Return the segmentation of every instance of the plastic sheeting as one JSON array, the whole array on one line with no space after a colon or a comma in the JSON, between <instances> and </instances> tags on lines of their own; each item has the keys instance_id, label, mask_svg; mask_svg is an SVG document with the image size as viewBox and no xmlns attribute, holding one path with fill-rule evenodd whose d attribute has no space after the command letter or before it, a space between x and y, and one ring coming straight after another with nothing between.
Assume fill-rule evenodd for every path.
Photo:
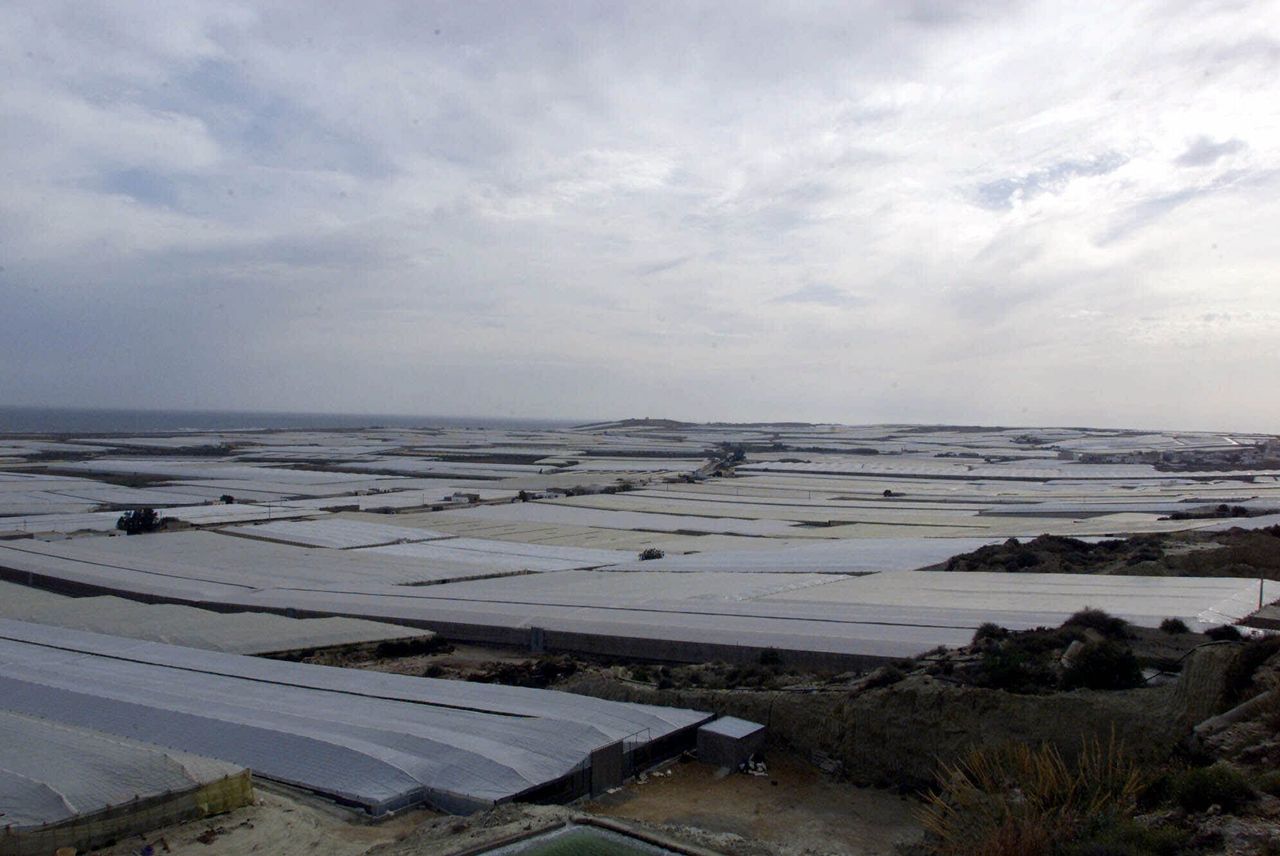
<instances>
[{"instance_id":1,"label":"plastic sheeting","mask_svg":"<svg viewBox=\"0 0 1280 856\"><path fill-rule=\"evenodd\" d=\"M0 582L0 617L229 653L263 654L433 635L429 631L381 622L341 618L314 618L298 619L267 613L226 613L172 604L149 604L112 596L70 597L11 583Z\"/></svg>"},{"instance_id":2,"label":"plastic sheeting","mask_svg":"<svg viewBox=\"0 0 1280 856\"><path fill-rule=\"evenodd\" d=\"M428 562L411 558L352 551L316 549L229 536L210 532L177 532L130 537L81 539L51 543L20 541L4 547L7 551L63 557L82 562L111 578L113 571L131 571L145 574L155 582L168 579L255 589L268 587L348 589L371 584L409 584L485 575L471 563ZM0 565L13 566L1 552Z\"/></svg>"},{"instance_id":3,"label":"plastic sheeting","mask_svg":"<svg viewBox=\"0 0 1280 856\"><path fill-rule=\"evenodd\" d=\"M816 573L841 574L912 570L941 562L955 555L971 551L1003 540L980 538L856 538L820 541L777 549L743 550L726 550L680 555L668 555L660 559L639 561L633 557L606 570L629 571L699 573L718 571L740 573Z\"/></svg>"},{"instance_id":4,"label":"plastic sheeting","mask_svg":"<svg viewBox=\"0 0 1280 856\"><path fill-rule=\"evenodd\" d=\"M599 567L633 559L636 555L630 552L536 544L473 538L453 538L423 543L399 543L394 545L374 547L366 552L375 554L398 556L419 559L429 563L468 564L496 571L552 571Z\"/></svg>"},{"instance_id":5,"label":"plastic sheeting","mask_svg":"<svg viewBox=\"0 0 1280 856\"><path fill-rule=\"evenodd\" d=\"M324 515L324 511L238 503L232 504L218 504L157 508L160 518L171 518L197 526L217 525L250 521L316 517ZM67 533L86 531L113 532L122 512L118 511L57 514L40 514L0 518L0 532Z\"/></svg>"},{"instance_id":6,"label":"plastic sheeting","mask_svg":"<svg viewBox=\"0 0 1280 856\"><path fill-rule=\"evenodd\" d=\"M647 743L700 724L710 717L694 711L604 701L550 691L427 679L242 657L0 620L0 708L125 736L141 737L165 747L208 755L252 768L255 773L318 791L377 813L426 800L447 810L467 811L534 792L582 769L593 750L623 739Z\"/></svg>"},{"instance_id":7,"label":"plastic sheeting","mask_svg":"<svg viewBox=\"0 0 1280 856\"><path fill-rule=\"evenodd\" d=\"M0 710L0 808L3 812L3 824L20 829L56 823L141 798L191 789L242 772L242 766L172 751L94 731Z\"/></svg>"},{"instance_id":8,"label":"plastic sheeting","mask_svg":"<svg viewBox=\"0 0 1280 856\"><path fill-rule=\"evenodd\" d=\"M231 527L224 531L237 535L288 544L335 549L349 549L453 537L449 534L421 528L376 523L333 517L315 521L283 521Z\"/></svg>"},{"instance_id":9,"label":"plastic sheeting","mask_svg":"<svg viewBox=\"0 0 1280 856\"><path fill-rule=\"evenodd\" d=\"M291 548L197 532L201 537L318 556L314 567L297 570L263 561L192 564L193 549L183 556L178 534L130 539L129 554L103 555L94 542L0 545L0 566L120 591L139 592L195 603L380 619L445 629L452 638L527 645L533 628L576 636L571 649L630 656L678 659L728 658L731 653L710 646L760 648L865 657L904 657L938 646L966 644L977 626L990 620L1015 630L1056 623L1085 606L1101 606L1143 625L1157 625L1167 616L1204 626L1237 620L1257 607L1258 582L1245 579L904 572L852 578L834 574L698 573L563 571L422 586L402 586L364 551L325 551ZM351 565L320 568L333 557L353 557ZM1273 583L1263 595L1272 600L1278 594Z\"/></svg>"}]
</instances>

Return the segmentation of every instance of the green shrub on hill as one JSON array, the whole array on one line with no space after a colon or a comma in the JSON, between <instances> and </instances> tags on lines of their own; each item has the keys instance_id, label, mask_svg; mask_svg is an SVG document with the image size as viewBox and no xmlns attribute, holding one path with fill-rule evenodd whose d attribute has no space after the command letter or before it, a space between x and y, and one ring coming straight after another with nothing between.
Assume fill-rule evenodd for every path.
<instances>
[{"instance_id":1,"label":"green shrub on hill","mask_svg":"<svg viewBox=\"0 0 1280 856\"><path fill-rule=\"evenodd\" d=\"M1143 679L1141 668L1135 655L1127 648L1111 640L1087 643L1074 657L1063 673L1062 684L1064 689L1082 688L1100 690L1111 690L1128 689L1142 685Z\"/></svg>"},{"instance_id":2,"label":"green shrub on hill","mask_svg":"<svg viewBox=\"0 0 1280 856\"><path fill-rule=\"evenodd\" d=\"M1102 610L1093 608L1086 608L1075 613L1064 623L1063 627L1074 627L1091 629L1110 639L1124 639L1130 637L1129 624L1121 618L1115 617Z\"/></svg>"}]
</instances>

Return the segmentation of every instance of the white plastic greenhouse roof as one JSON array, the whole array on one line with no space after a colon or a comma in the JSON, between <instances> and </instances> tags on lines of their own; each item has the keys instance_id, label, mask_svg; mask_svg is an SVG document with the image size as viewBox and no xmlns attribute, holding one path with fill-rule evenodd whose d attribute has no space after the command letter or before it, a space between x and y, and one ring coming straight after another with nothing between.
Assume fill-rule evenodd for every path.
<instances>
[{"instance_id":1,"label":"white plastic greenhouse roof","mask_svg":"<svg viewBox=\"0 0 1280 856\"><path fill-rule=\"evenodd\" d=\"M433 635L429 631L381 622L336 617L314 618L292 618L264 612L219 612L174 604L150 604L112 596L72 597L12 583L0 582L0 618L5 618L230 653L263 654Z\"/></svg>"},{"instance_id":2,"label":"white plastic greenhouse roof","mask_svg":"<svg viewBox=\"0 0 1280 856\"><path fill-rule=\"evenodd\" d=\"M320 520L283 521L231 527L224 531L232 534L289 544L337 549L351 549L453 537L449 534L426 529L333 517Z\"/></svg>"},{"instance_id":3,"label":"white plastic greenhouse roof","mask_svg":"<svg viewBox=\"0 0 1280 856\"><path fill-rule=\"evenodd\" d=\"M0 710L0 806L3 810L1 823L19 830L56 823L142 798L186 791L242 772L244 767L34 717Z\"/></svg>"},{"instance_id":4,"label":"white plastic greenhouse roof","mask_svg":"<svg viewBox=\"0 0 1280 856\"><path fill-rule=\"evenodd\" d=\"M941 645L964 645L978 625L990 620L1015 630L1057 623L1084 606L1103 607L1139 624L1154 626L1167 616L1203 626L1239 620L1257 608L1258 581L1244 579L906 572L853 577L836 574L779 573L558 571L479 579L475 564L443 571L438 562L380 555L374 550L341 551L292 547L208 533L171 534L49 543L23 541L0 546L0 567L19 580L24 573L93 586L110 592L137 593L200 605L369 618L437 628L456 638L510 644L528 644L531 628L574 635L581 650L693 659L726 656L710 646L756 647L847 656L903 657ZM1270 601L1280 592L1273 582L1264 595ZM435 577L437 585L405 585Z\"/></svg>"},{"instance_id":5,"label":"white plastic greenhouse roof","mask_svg":"<svg viewBox=\"0 0 1280 856\"><path fill-rule=\"evenodd\" d=\"M436 540L425 543L400 543L372 548L368 552L375 554L401 556L432 562L471 564L495 570L517 570L550 571L597 567L634 559L636 554L630 552L524 543L498 540L455 537L448 540Z\"/></svg>"},{"instance_id":6,"label":"white plastic greenhouse roof","mask_svg":"<svg viewBox=\"0 0 1280 856\"><path fill-rule=\"evenodd\" d=\"M245 503L223 504L219 503L177 507L155 508L161 518L172 518L198 526L218 525L259 520L268 521L295 518L308 518L326 515L324 511ZM101 512L37 514L33 515L0 517L0 532L67 533L86 531L113 532L122 512L118 511Z\"/></svg>"},{"instance_id":7,"label":"white plastic greenhouse roof","mask_svg":"<svg viewBox=\"0 0 1280 856\"><path fill-rule=\"evenodd\" d=\"M549 502L490 505L463 511L440 512L442 520L464 519L469 522L483 521L504 522L508 521L589 526L611 529L626 529L659 532L688 532L734 534L762 537L785 537L805 534L790 521L763 519L744 519L728 517L703 517L688 515L610 510Z\"/></svg>"},{"instance_id":8,"label":"white plastic greenhouse roof","mask_svg":"<svg viewBox=\"0 0 1280 856\"><path fill-rule=\"evenodd\" d=\"M775 549L741 550L723 550L681 555L669 554L662 559L638 560L634 555L607 569L617 571L709 572L833 573L838 574L912 570L941 562L955 555L1004 540L989 538L869 538L827 539Z\"/></svg>"},{"instance_id":9,"label":"white plastic greenhouse roof","mask_svg":"<svg viewBox=\"0 0 1280 856\"><path fill-rule=\"evenodd\" d=\"M270 587L340 589L372 584L410 584L477 576L486 573L471 563L460 565L358 551L314 549L207 532L178 532L114 538L84 538L58 542L18 541L4 546L13 553L59 556L83 563L84 569L104 578L122 578L117 572L141 573L156 583L180 580L205 586L231 586L247 590ZM5 565L8 555L0 554L0 565Z\"/></svg>"},{"instance_id":10,"label":"white plastic greenhouse roof","mask_svg":"<svg viewBox=\"0 0 1280 856\"><path fill-rule=\"evenodd\" d=\"M425 801L447 810L468 811L539 790L582 768L593 750L620 740L647 742L705 722L710 716L693 711L613 702L543 690L430 679L244 657L0 620L0 708L214 757L252 768L256 774L308 788L365 808L375 814Z\"/></svg>"}]
</instances>

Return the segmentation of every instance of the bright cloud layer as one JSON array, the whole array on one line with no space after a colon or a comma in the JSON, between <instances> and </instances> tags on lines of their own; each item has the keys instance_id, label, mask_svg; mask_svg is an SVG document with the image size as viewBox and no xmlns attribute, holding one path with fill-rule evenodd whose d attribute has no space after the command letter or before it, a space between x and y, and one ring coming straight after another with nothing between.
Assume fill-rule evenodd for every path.
<instances>
[{"instance_id":1,"label":"bright cloud layer","mask_svg":"<svg viewBox=\"0 0 1280 856\"><path fill-rule=\"evenodd\" d=\"M4 161L0 219L0 400L12 403L541 416L1089 424L1277 430L1280 329L1280 3L1187 3L476 3L408 4L64 3L41 1L0 8L0 153Z\"/></svg>"}]
</instances>

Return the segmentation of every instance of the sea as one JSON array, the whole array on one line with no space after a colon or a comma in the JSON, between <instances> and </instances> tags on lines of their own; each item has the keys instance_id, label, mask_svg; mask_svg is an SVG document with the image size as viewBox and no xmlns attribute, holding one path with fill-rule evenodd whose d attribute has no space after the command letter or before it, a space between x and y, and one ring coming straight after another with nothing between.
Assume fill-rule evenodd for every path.
<instances>
[{"instance_id":1,"label":"sea","mask_svg":"<svg viewBox=\"0 0 1280 856\"><path fill-rule=\"evenodd\" d=\"M245 411L157 410L56 408L0 406L0 434L125 434L273 430L344 430L379 427L390 428L496 428L522 430L553 429L587 423L591 420L554 420L501 417L472 417L372 414L296 413Z\"/></svg>"}]
</instances>

